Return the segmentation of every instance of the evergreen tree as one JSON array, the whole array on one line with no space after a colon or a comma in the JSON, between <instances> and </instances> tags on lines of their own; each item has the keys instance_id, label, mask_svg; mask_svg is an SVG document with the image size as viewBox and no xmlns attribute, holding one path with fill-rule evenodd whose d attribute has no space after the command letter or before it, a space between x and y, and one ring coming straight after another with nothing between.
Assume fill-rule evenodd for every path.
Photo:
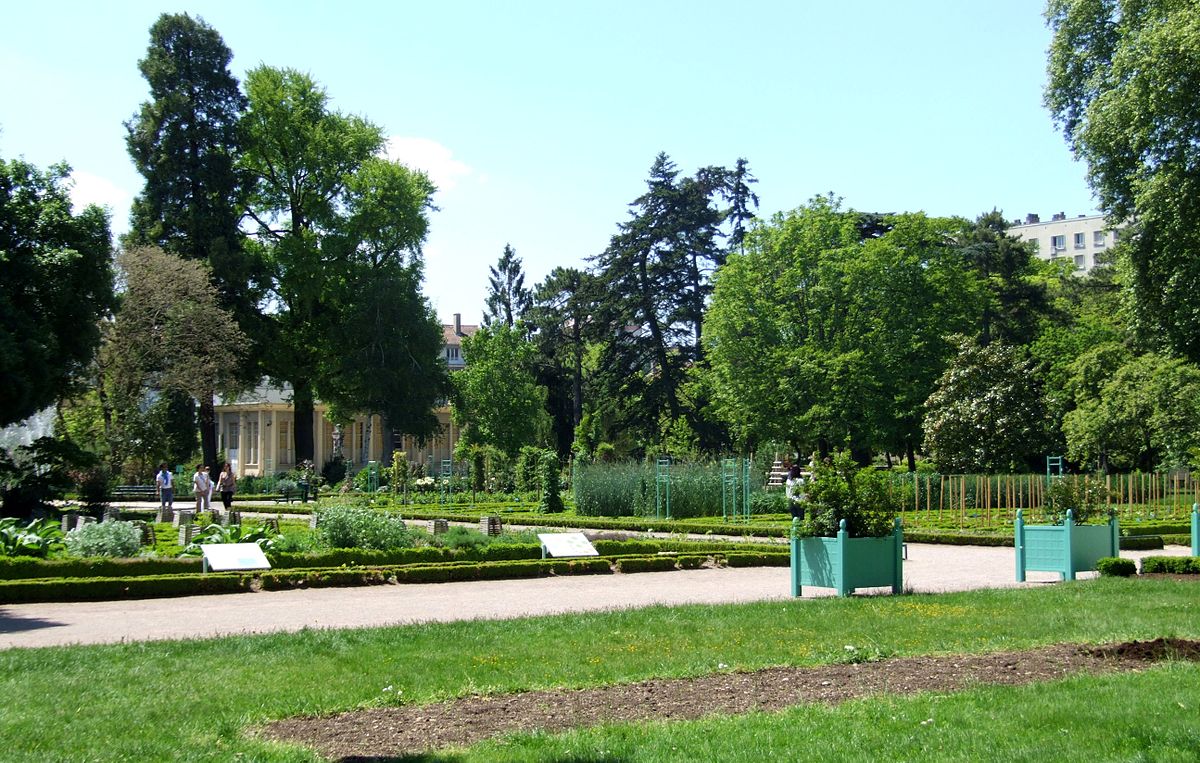
<instances>
[{"instance_id":1,"label":"evergreen tree","mask_svg":"<svg viewBox=\"0 0 1200 763\"><path fill-rule=\"evenodd\" d=\"M127 124L126 148L146 183L132 206L130 231L125 240L126 246L154 245L183 258L207 262L220 307L233 313L243 332L253 339L259 332L263 271L245 249L239 225L245 191L235 166L241 150L239 121L247 102L229 68L232 54L214 28L186 14L162 14L150 30L150 44L138 67L150 88L150 98ZM216 428L212 397L199 399L203 461L216 465ZM259 371L249 361L238 373L245 382L253 382Z\"/></svg>"},{"instance_id":2,"label":"evergreen tree","mask_svg":"<svg viewBox=\"0 0 1200 763\"><path fill-rule=\"evenodd\" d=\"M511 327L525 318L532 304L532 292L523 285L525 276L522 267L522 262L510 245L506 244L502 254L496 266L490 268L489 287L483 315L483 326L491 326L499 323Z\"/></svg>"}]
</instances>

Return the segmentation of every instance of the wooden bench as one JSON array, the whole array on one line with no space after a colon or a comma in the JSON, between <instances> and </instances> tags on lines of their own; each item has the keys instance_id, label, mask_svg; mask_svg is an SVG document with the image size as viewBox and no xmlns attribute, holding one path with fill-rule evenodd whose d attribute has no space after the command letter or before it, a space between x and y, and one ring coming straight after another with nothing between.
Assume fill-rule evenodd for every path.
<instances>
[{"instance_id":1,"label":"wooden bench","mask_svg":"<svg viewBox=\"0 0 1200 763\"><path fill-rule=\"evenodd\" d=\"M158 502L158 497L157 490L154 486L132 485L126 485L113 487L110 494L111 500L122 501L139 501Z\"/></svg>"},{"instance_id":2,"label":"wooden bench","mask_svg":"<svg viewBox=\"0 0 1200 763\"><path fill-rule=\"evenodd\" d=\"M290 504L294 501L299 501L301 498L301 491L299 490L283 489L280 496L276 497L273 499L275 503L286 503Z\"/></svg>"}]
</instances>

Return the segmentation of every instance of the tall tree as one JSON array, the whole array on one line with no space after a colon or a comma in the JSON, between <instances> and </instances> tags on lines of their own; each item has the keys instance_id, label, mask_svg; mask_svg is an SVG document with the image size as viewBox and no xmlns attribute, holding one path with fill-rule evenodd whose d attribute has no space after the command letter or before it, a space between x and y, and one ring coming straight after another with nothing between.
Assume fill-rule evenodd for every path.
<instances>
[{"instance_id":1,"label":"tall tree","mask_svg":"<svg viewBox=\"0 0 1200 763\"><path fill-rule=\"evenodd\" d=\"M511 327L525 318L532 304L532 293L524 284L525 275L522 269L522 262L510 245L506 244L497 265L490 268L489 285L483 316L483 326L491 326L499 323Z\"/></svg>"},{"instance_id":2,"label":"tall tree","mask_svg":"<svg viewBox=\"0 0 1200 763\"><path fill-rule=\"evenodd\" d=\"M313 406L316 393L326 395L344 411L384 414L397 422L425 428L428 410L405 413L386 402L401 384L415 381L429 385L396 399L420 408L423 400L444 392L444 380L433 365L438 349L430 353L431 314L417 290L422 266L420 251L434 188L426 176L376 156L383 149L383 131L371 122L330 109L326 92L304 73L261 66L247 74L248 111L244 120L246 146L241 166L254 180L249 213L257 225L257 241L271 267L274 337L266 356L271 375L292 383L297 460L313 458ZM389 284L399 290L395 304L389 304L385 289Z\"/></svg>"},{"instance_id":3,"label":"tall tree","mask_svg":"<svg viewBox=\"0 0 1200 763\"><path fill-rule=\"evenodd\" d=\"M536 343L542 358L540 376L549 393L550 410L560 454L566 454L571 448L575 429L583 418L583 360L586 349L584 326L588 319L593 295L590 286L592 279L587 273L574 268L557 267L535 288L533 306L529 313Z\"/></svg>"},{"instance_id":4,"label":"tall tree","mask_svg":"<svg viewBox=\"0 0 1200 763\"><path fill-rule=\"evenodd\" d=\"M993 210L980 216L957 237L962 252L983 283L986 297L979 321L980 342L985 345L996 339L1014 346L1023 346L1034 340L1039 322L1050 311L1049 299L1045 284L1037 278L1037 262L1030 243L1007 234L1008 223L999 211Z\"/></svg>"},{"instance_id":5,"label":"tall tree","mask_svg":"<svg viewBox=\"0 0 1200 763\"><path fill-rule=\"evenodd\" d=\"M463 350L467 365L453 376L456 390L454 406L455 421L465 427L460 443L465 448L474 445L493 446L514 458L522 446L542 444L549 424L544 407L546 390L537 384L533 369L537 348L526 338L523 326L496 325L482 327L473 335L463 339Z\"/></svg>"},{"instance_id":6,"label":"tall tree","mask_svg":"<svg viewBox=\"0 0 1200 763\"><path fill-rule=\"evenodd\" d=\"M1200 360L1200 259L1194 255L1200 248L1200 83L1200 7L1192 0L1050 0L1045 16L1054 34L1049 51L1046 104L1078 158L1088 163L1089 181L1111 223L1134 221L1122 247L1131 275L1134 327L1145 340L1195 361Z\"/></svg>"},{"instance_id":7,"label":"tall tree","mask_svg":"<svg viewBox=\"0 0 1200 763\"><path fill-rule=\"evenodd\" d=\"M245 190L236 167L241 148L239 121L247 103L228 67L233 56L217 31L203 21L184 14L162 14L150 29L150 45L138 68L150 87L150 98L127 124L126 148L146 183L132 206L130 231L125 240L128 246L154 245L187 259L206 262L222 308L233 312L244 334L257 335L263 274L257 262L245 248L239 227ZM212 465L216 458L216 428L212 397L199 399L203 459ZM238 370L248 381L259 372L249 364Z\"/></svg>"},{"instance_id":8,"label":"tall tree","mask_svg":"<svg viewBox=\"0 0 1200 763\"><path fill-rule=\"evenodd\" d=\"M105 386L114 466L120 467L126 455L135 455L128 445L147 438L143 434L152 430L168 435L169 427L151 426L154 422L143 413L147 402L166 395L165 407L169 407L172 393L181 393L197 400L212 400L214 393L230 393L237 389L241 380L238 370L248 345L231 312L222 308L212 287L209 267L203 262L168 253L156 247L136 247L123 251L117 258L125 288L114 322L109 326L101 362L106 375L100 382ZM135 454L155 461L167 456L167 452Z\"/></svg>"},{"instance_id":9,"label":"tall tree","mask_svg":"<svg viewBox=\"0 0 1200 763\"><path fill-rule=\"evenodd\" d=\"M57 401L91 361L100 340L99 321L114 305L109 223L106 211L92 205L73 216L67 186L70 168L61 163L44 172L21 160L0 161L0 390L0 426L14 423Z\"/></svg>"}]
</instances>

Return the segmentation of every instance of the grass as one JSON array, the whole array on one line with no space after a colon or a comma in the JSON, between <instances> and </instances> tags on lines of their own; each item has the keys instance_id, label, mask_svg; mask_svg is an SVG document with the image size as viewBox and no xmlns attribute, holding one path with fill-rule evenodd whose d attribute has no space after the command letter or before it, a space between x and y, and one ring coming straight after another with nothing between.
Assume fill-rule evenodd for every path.
<instances>
[{"instance_id":1,"label":"grass","mask_svg":"<svg viewBox=\"0 0 1200 763\"><path fill-rule=\"evenodd\" d=\"M931 595L768 602L729 606L690 606L554 617L166 642L0 651L0 756L7 760L313 760L307 750L265 743L245 735L244 728L269 719L402 702L424 703L467 694L600 685L648 678L703 675L725 666L748 670L774 665L808 665L843 661L845 644L895 655L994 651L1067 641L1102 642L1163 636L1200 637L1200 598L1193 582L1103 579L1032 588ZM532 735L477 746L463 760L627 760L844 758L846 740L867 760L876 751L902 757L1034 759L1068 741L1089 745L1079 759L1188 759L1199 746L1200 666L1169 666L1122 677L1088 678L1018 689L981 689L956 695L869 699L834 708L807 706L781 714L712 719L688 723L628 725L552 737ZM1044 746L1020 740L1022 729Z\"/></svg>"}]
</instances>

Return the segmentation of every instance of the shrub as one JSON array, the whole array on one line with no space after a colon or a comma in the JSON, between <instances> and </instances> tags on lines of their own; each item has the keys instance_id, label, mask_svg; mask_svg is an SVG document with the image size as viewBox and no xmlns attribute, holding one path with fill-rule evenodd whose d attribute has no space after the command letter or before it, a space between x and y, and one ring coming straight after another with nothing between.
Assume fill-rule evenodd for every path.
<instances>
[{"instance_id":1,"label":"shrub","mask_svg":"<svg viewBox=\"0 0 1200 763\"><path fill-rule=\"evenodd\" d=\"M334 484L342 482L346 476L347 469L345 461L340 458L335 458L324 465L321 471L322 478L326 484Z\"/></svg>"},{"instance_id":2,"label":"shrub","mask_svg":"<svg viewBox=\"0 0 1200 763\"><path fill-rule=\"evenodd\" d=\"M524 446L520 450L515 467L515 489L519 492L532 492L538 490L540 486L540 481L539 477L543 454L544 450L531 446Z\"/></svg>"},{"instance_id":3,"label":"shrub","mask_svg":"<svg viewBox=\"0 0 1200 763\"><path fill-rule=\"evenodd\" d=\"M93 516L100 516L108 502L109 482L109 472L102 464L70 471L75 485L80 503L84 512Z\"/></svg>"},{"instance_id":4,"label":"shrub","mask_svg":"<svg viewBox=\"0 0 1200 763\"><path fill-rule=\"evenodd\" d=\"M541 497L539 508L543 513L558 513L564 511L564 506L561 494L561 466L557 454L547 449L542 455L540 463L541 477Z\"/></svg>"},{"instance_id":5,"label":"shrub","mask_svg":"<svg viewBox=\"0 0 1200 763\"><path fill-rule=\"evenodd\" d=\"M752 514L756 515L767 514L786 514L788 510L786 495L782 491L772 492L761 491L751 493L750 501Z\"/></svg>"},{"instance_id":6,"label":"shrub","mask_svg":"<svg viewBox=\"0 0 1200 763\"><path fill-rule=\"evenodd\" d=\"M355 548L385 550L411 547L414 542L403 521L368 508L349 505L334 505L318 509L318 532L325 543L332 548Z\"/></svg>"},{"instance_id":7,"label":"shrub","mask_svg":"<svg viewBox=\"0 0 1200 763\"><path fill-rule=\"evenodd\" d=\"M1104 507L1110 492L1101 481L1082 477L1063 477L1052 480L1046 492L1045 514L1050 524L1061 524L1065 519L1068 511L1072 511L1073 521L1077 524L1084 524L1100 520L1107 521L1110 512Z\"/></svg>"},{"instance_id":8,"label":"shrub","mask_svg":"<svg viewBox=\"0 0 1200 763\"><path fill-rule=\"evenodd\" d=\"M892 533L896 513L902 508L898 496L891 490L887 474L870 469L859 468L847 451L835 453L831 460L825 460L814 465L813 478L809 484L807 514L801 530L806 535L833 537L837 534L841 520L845 519L848 534L852 537L878 537Z\"/></svg>"},{"instance_id":9,"label":"shrub","mask_svg":"<svg viewBox=\"0 0 1200 763\"><path fill-rule=\"evenodd\" d=\"M1171 574L1200 574L1200 557L1147 557L1142 560L1142 574L1160 573Z\"/></svg>"},{"instance_id":10,"label":"shrub","mask_svg":"<svg viewBox=\"0 0 1200 763\"><path fill-rule=\"evenodd\" d=\"M1100 575L1106 577L1128 577L1135 574L1137 570L1136 563L1132 560L1115 557L1107 557L1097 560L1097 569Z\"/></svg>"},{"instance_id":11,"label":"shrub","mask_svg":"<svg viewBox=\"0 0 1200 763\"><path fill-rule=\"evenodd\" d=\"M1119 537L1119 548L1129 550L1161 549L1164 545L1164 538L1160 535L1133 535Z\"/></svg>"},{"instance_id":12,"label":"shrub","mask_svg":"<svg viewBox=\"0 0 1200 763\"><path fill-rule=\"evenodd\" d=\"M70 554L80 557L130 557L136 555L140 546L141 530L131 522L104 522L87 524L70 531L65 537L65 545Z\"/></svg>"}]
</instances>

